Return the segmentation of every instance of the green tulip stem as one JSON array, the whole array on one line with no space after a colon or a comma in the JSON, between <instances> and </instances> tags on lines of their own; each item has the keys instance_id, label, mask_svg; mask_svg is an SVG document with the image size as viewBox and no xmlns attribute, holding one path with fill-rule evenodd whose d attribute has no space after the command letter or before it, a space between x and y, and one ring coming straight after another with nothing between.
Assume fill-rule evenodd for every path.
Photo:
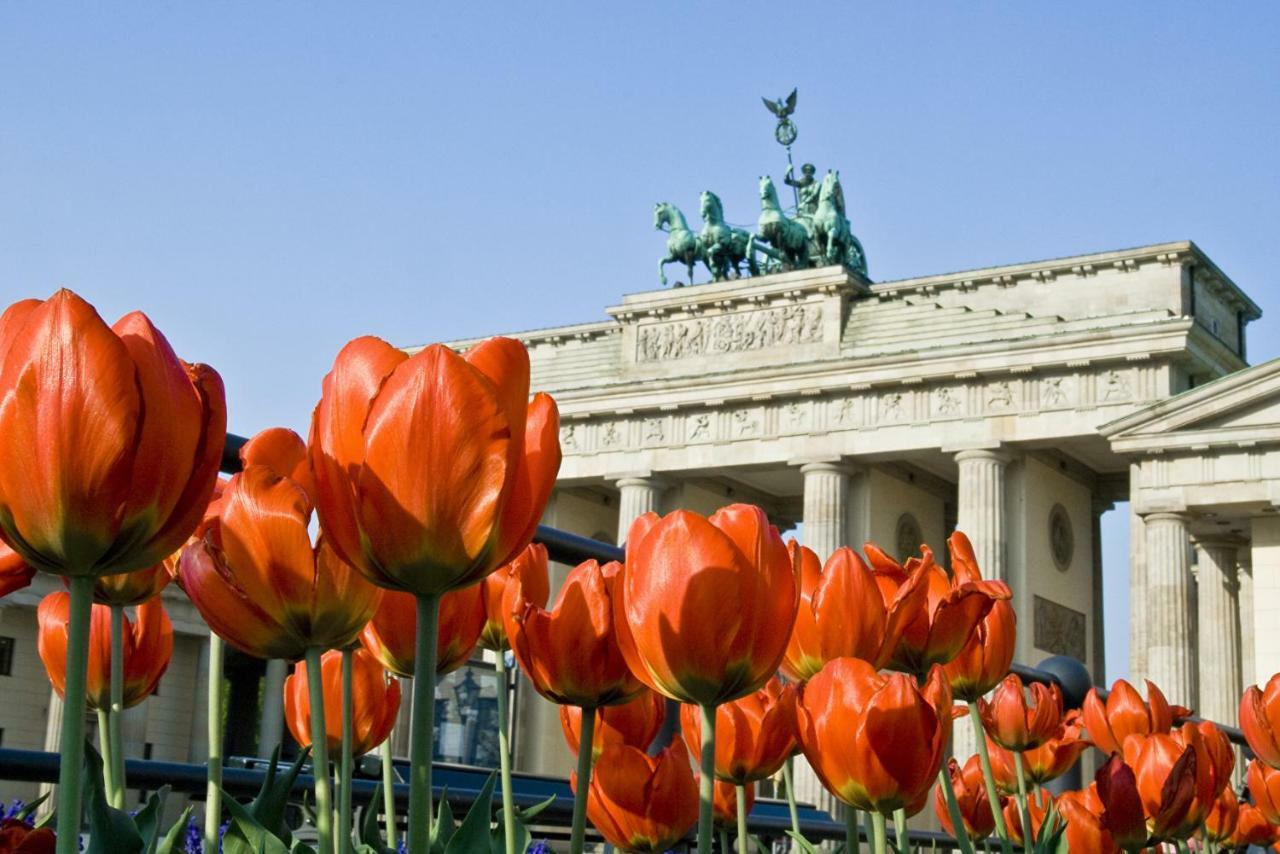
<instances>
[{"instance_id":1,"label":"green tulip stem","mask_svg":"<svg viewBox=\"0 0 1280 854\"><path fill-rule=\"evenodd\" d=\"M747 812L746 803L747 797L745 785L737 784L736 790L737 829L738 835L738 854L750 854L750 840L747 821Z\"/></svg>"},{"instance_id":2,"label":"green tulip stem","mask_svg":"<svg viewBox=\"0 0 1280 854\"><path fill-rule=\"evenodd\" d=\"M81 783L83 775L86 684L93 585L94 579L90 576L72 576L69 581L70 591L67 654L60 741L60 761L56 833L58 854L79 854L81 821Z\"/></svg>"},{"instance_id":3,"label":"green tulip stem","mask_svg":"<svg viewBox=\"0 0 1280 854\"><path fill-rule=\"evenodd\" d=\"M570 849L571 854L582 854L585 842L585 829L593 753L596 712L595 707L580 707L580 733L578 751L574 806L571 832Z\"/></svg>"},{"instance_id":4,"label":"green tulip stem","mask_svg":"<svg viewBox=\"0 0 1280 854\"><path fill-rule=\"evenodd\" d=\"M417 597L416 634L411 728L410 775L410 798L408 818L408 854L427 854L431 843L433 810L432 768L434 733L434 702L438 648L439 609L440 595Z\"/></svg>"},{"instance_id":5,"label":"green tulip stem","mask_svg":"<svg viewBox=\"0 0 1280 854\"><path fill-rule=\"evenodd\" d=\"M713 834L713 808L714 788L716 705L701 705L700 786L700 806L697 839L697 854L711 854Z\"/></svg>"},{"instance_id":6,"label":"green tulip stem","mask_svg":"<svg viewBox=\"0 0 1280 854\"><path fill-rule=\"evenodd\" d=\"M395 794L395 773L393 767L390 732L380 747L381 755L383 790L383 806L386 829L386 844L392 851L397 850L396 839Z\"/></svg>"},{"instance_id":7,"label":"green tulip stem","mask_svg":"<svg viewBox=\"0 0 1280 854\"><path fill-rule=\"evenodd\" d=\"M218 854L220 849L219 830L221 819L222 752L223 744L223 718L222 689L225 647L223 639L211 631L207 680L207 737L208 745L207 784L204 825L203 830L204 854Z\"/></svg>"},{"instance_id":8,"label":"green tulip stem","mask_svg":"<svg viewBox=\"0 0 1280 854\"><path fill-rule=\"evenodd\" d=\"M113 764L112 783L109 796L112 807L123 810L125 803L125 787L123 721L124 706L123 702L124 686L124 612L122 606L112 605L110 609L110 624L111 636L109 740L111 744L111 760Z\"/></svg>"},{"instance_id":9,"label":"green tulip stem","mask_svg":"<svg viewBox=\"0 0 1280 854\"><path fill-rule=\"evenodd\" d=\"M901 850L906 850L902 847L907 839L907 829L905 809L899 808L894 811L893 817L895 833L895 845Z\"/></svg>"},{"instance_id":10,"label":"green tulip stem","mask_svg":"<svg viewBox=\"0 0 1280 854\"><path fill-rule=\"evenodd\" d=\"M334 854L333 825L333 808L324 703L324 690L321 660L322 650L318 647L309 647L305 654L311 720L312 758L315 795L318 854Z\"/></svg>"},{"instance_id":11,"label":"green tulip stem","mask_svg":"<svg viewBox=\"0 0 1280 854\"><path fill-rule=\"evenodd\" d=\"M1012 751L1014 759L1018 786L1018 798L1023 828L1024 849L1030 849L1034 840L1035 834L1030 819L1027 794L1026 780L1021 752Z\"/></svg>"},{"instance_id":12,"label":"green tulip stem","mask_svg":"<svg viewBox=\"0 0 1280 854\"><path fill-rule=\"evenodd\" d=\"M846 841L844 850L850 854L858 854L861 850L861 837L859 824L860 814L858 810L846 804L844 808L845 818L845 833Z\"/></svg>"},{"instance_id":13,"label":"green tulip stem","mask_svg":"<svg viewBox=\"0 0 1280 854\"><path fill-rule=\"evenodd\" d=\"M497 719L501 783L503 806L503 823L505 854L520 854L516 849L516 820L512 784L508 724L509 684L505 650L499 649L496 653L497 699Z\"/></svg>"},{"instance_id":14,"label":"green tulip stem","mask_svg":"<svg viewBox=\"0 0 1280 854\"><path fill-rule=\"evenodd\" d=\"M886 820L884 814L877 812L872 812L871 815L873 826L873 850L874 854L887 854L887 843Z\"/></svg>"},{"instance_id":15,"label":"green tulip stem","mask_svg":"<svg viewBox=\"0 0 1280 854\"><path fill-rule=\"evenodd\" d=\"M101 708L97 710L99 747L102 757L102 766L104 790L110 800L115 787L114 776L114 764L111 751L110 728L110 718L109 709Z\"/></svg>"},{"instance_id":16,"label":"green tulip stem","mask_svg":"<svg viewBox=\"0 0 1280 854\"><path fill-rule=\"evenodd\" d=\"M799 837L800 831L797 802L794 791L794 773L793 769L794 761L794 755L785 761L782 770L787 799L792 832Z\"/></svg>"},{"instance_id":17,"label":"green tulip stem","mask_svg":"<svg viewBox=\"0 0 1280 854\"><path fill-rule=\"evenodd\" d=\"M976 702L970 701L968 705L969 715L974 731L989 804L992 811L996 830L1001 842L1003 854L1012 854L1013 849L1000 805L1000 797L993 773L984 729Z\"/></svg>"},{"instance_id":18,"label":"green tulip stem","mask_svg":"<svg viewBox=\"0 0 1280 854\"><path fill-rule=\"evenodd\" d=\"M720 851L726 854L732 850L729 845L729 840L727 831L722 826L719 830L720 847Z\"/></svg>"},{"instance_id":19,"label":"green tulip stem","mask_svg":"<svg viewBox=\"0 0 1280 854\"><path fill-rule=\"evenodd\" d=\"M340 780L338 822L339 850L345 854L351 851L352 841L353 714L353 649L349 647L341 651L342 745L340 763Z\"/></svg>"},{"instance_id":20,"label":"green tulip stem","mask_svg":"<svg viewBox=\"0 0 1280 854\"><path fill-rule=\"evenodd\" d=\"M962 854L974 854L974 850L962 817L948 768L944 766L939 773L939 779L945 799L958 847Z\"/></svg>"}]
</instances>

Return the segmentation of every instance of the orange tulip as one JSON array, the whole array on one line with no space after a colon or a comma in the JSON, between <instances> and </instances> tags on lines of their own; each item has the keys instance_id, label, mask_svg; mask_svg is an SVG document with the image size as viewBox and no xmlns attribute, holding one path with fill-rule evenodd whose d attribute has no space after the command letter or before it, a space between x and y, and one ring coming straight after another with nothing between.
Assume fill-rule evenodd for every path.
<instances>
[{"instance_id":1,"label":"orange tulip","mask_svg":"<svg viewBox=\"0 0 1280 854\"><path fill-rule=\"evenodd\" d=\"M1061 776L1071 769L1090 743L1082 737L1083 732L1078 712L1074 710L1069 712L1055 734L1040 745L1022 752L1024 772L1029 783L1044 784ZM1012 753L993 741L988 736L987 745L994 777L1002 792L1011 793L1018 789L1016 766Z\"/></svg>"},{"instance_id":2,"label":"orange tulip","mask_svg":"<svg viewBox=\"0 0 1280 854\"><path fill-rule=\"evenodd\" d=\"M1250 763L1247 774L1249 790L1254 802L1268 822L1280 825L1280 770L1275 769L1255 759Z\"/></svg>"},{"instance_id":3,"label":"orange tulip","mask_svg":"<svg viewBox=\"0 0 1280 854\"><path fill-rule=\"evenodd\" d=\"M1121 752L1126 738L1130 735L1164 734L1170 732L1175 718L1189 714L1189 710L1169 704L1158 687L1148 680L1146 684L1149 704L1144 702L1141 695L1124 679L1114 682L1104 704L1095 688L1091 689L1085 699L1082 710L1083 720L1089 739L1106 754Z\"/></svg>"},{"instance_id":4,"label":"orange tulip","mask_svg":"<svg viewBox=\"0 0 1280 854\"><path fill-rule=\"evenodd\" d=\"M989 612L978 625L969 641L956 658L944 665L955 699L966 702L976 702L997 686L1008 672L1014 656L1016 635L1016 616L1011 601L997 599ZM957 560L953 554L953 563Z\"/></svg>"},{"instance_id":5,"label":"orange tulip","mask_svg":"<svg viewBox=\"0 0 1280 854\"><path fill-rule=\"evenodd\" d=\"M99 576L95 578L93 594L95 603L111 606L136 606L160 594L173 578L176 567L176 556L172 556L149 568L133 572Z\"/></svg>"},{"instance_id":6,"label":"orange tulip","mask_svg":"<svg viewBox=\"0 0 1280 854\"><path fill-rule=\"evenodd\" d=\"M972 839L984 839L991 835L995 828L995 821L985 787L983 773L978 755L970 756L962 769L958 762L953 758L948 761L948 771L956 797L965 832ZM957 835L951 820L950 812L942 786L935 790L934 808L944 830L953 837Z\"/></svg>"},{"instance_id":7,"label":"orange tulip","mask_svg":"<svg viewBox=\"0 0 1280 854\"><path fill-rule=\"evenodd\" d=\"M717 779L714 784L713 793L713 805L714 821L717 826L731 829L736 828L737 816L737 790L738 784ZM755 800L755 783L749 783L744 785L745 797L745 811L749 815L754 806Z\"/></svg>"},{"instance_id":8,"label":"orange tulip","mask_svg":"<svg viewBox=\"0 0 1280 854\"><path fill-rule=\"evenodd\" d=\"M783 683L775 676L760 691L718 706L715 733L716 750L715 773L718 779L736 784L743 784L767 778L775 774L798 749L795 731L796 701L796 685ZM691 754L699 753L701 742L701 721L698 707L686 704L681 707L681 733Z\"/></svg>"},{"instance_id":9,"label":"orange tulip","mask_svg":"<svg viewBox=\"0 0 1280 854\"><path fill-rule=\"evenodd\" d=\"M1092 785L1083 791L1066 792L1057 798L1056 802L1060 815L1066 822L1065 836L1068 851L1096 852L1096 854L1117 854L1121 850L1114 838L1103 822L1102 816L1104 808L1096 793L1096 785Z\"/></svg>"},{"instance_id":10,"label":"orange tulip","mask_svg":"<svg viewBox=\"0 0 1280 854\"><path fill-rule=\"evenodd\" d=\"M401 695L399 681L388 677L379 663L367 650L358 648L352 652L352 755L358 756L371 752L389 737L399 710ZM326 740L328 751L335 752L342 747L342 651L330 649L321 658L321 664ZM308 677L305 662L299 661L284 682L285 719L291 734L302 748L312 744L311 711Z\"/></svg>"},{"instance_id":11,"label":"orange tulip","mask_svg":"<svg viewBox=\"0 0 1280 854\"><path fill-rule=\"evenodd\" d=\"M1038 794L1033 792L1027 795L1027 810L1031 824L1031 841L1037 839L1049 810L1054 802L1052 795L1046 790L1040 790ZM1004 823L1012 841L1019 846L1027 846L1027 840L1023 829L1021 809L1016 798L1007 798L1004 802L1002 808Z\"/></svg>"},{"instance_id":12,"label":"orange tulip","mask_svg":"<svg viewBox=\"0 0 1280 854\"><path fill-rule=\"evenodd\" d=\"M981 699L978 704L981 717L987 733L994 742L1007 750L1020 752L1038 747L1053 736L1062 727L1063 719L1061 690L1055 685L1049 686L1033 682L1029 689L1034 705L1028 708L1022 680L1015 674L1010 674L1001 683L989 701Z\"/></svg>"},{"instance_id":13,"label":"orange tulip","mask_svg":"<svg viewBox=\"0 0 1280 854\"><path fill-rule=\"evenodd\" d=\"M526 600L517 590L515 612L506 617L506 630L514 655L535 689L552 702L589 708L626 703L638 696L645 688L628 667L616 639L614 597L618 591L622 566L615 562L602 565L589 559L571 570L560 589L553 610L549 612Z\"/></svg>"},{"instance_id":14,"label":"orange tulip","mask_svg":"<svg viewBox=\"0 0 1280 854\"><path fill-rule=\"evenodd\" d=\"M360 634L360 643L389 671L403 677L413 677L416 654L415 642L417 613L414 595L389 590L384 592L380 604ZM443 675L458 669L470 660L479 640L485 621L484 596L481 587L474 585L444 594L440 600L437 638L436 674Z\"/></svg>"},{"instance_id":15,"label":"orange tulip","mask_svg":"<svg viewBox=\"0 0 1280 854\"><path fill-rule=\"evenodd\" d=\"M1230 846L1243 847L1252 845L1262 847L1273 845L1280 841L1280 827L1268 820L1261 810L1253 804L1245 803L1240 805L1235 831L1227 842Z\"/></svg>"},{"instance_id":16,"label":"orange tulip","mask_svg":"<svg viewBox=\"0 0 1280 854\"><path fill-rule=\"evenodd\" d=\"M1204 840L1215 843L1221 843L1229 841L1235 832L1239 819L1240 805L1233 790L1228 786L1222 792L1205 818L1200 835Z\"/></svg>"},{"instance_id":17,"label":"orange tulip","mask_svg":"<svg viewBox=\"0 0 1280 854\"><path fill-rule=\"evenodd\" d=\"M1125 741L1124 761L1134 772L1147 820L1147 827L1153 839L1163 841L1188 838L1204 820L1221 790L1214 765L1200 732L1193 725L1186 725L1179 732L1146 736L1131 736Z\"/></svg>"},{"instance_id":18,"label":"orange tulip","mask_svg":"<svg viewBox=\"0 0 1280 854\"><path fill-rule=\"evenodd\" d=\"M680 509L662 518L649 512L635 520L628 535L626 567L615 603L619 644L633 672L652 689L682 702L711 706L756 692L777 670L786 650L799 601L799 588L790 555L777 532L758 507L738 504L724 507L708 517Z\"/></svg>"},{"instance_id":19,"label":"orange tulip","mask_svg":"<svg viewBox=\"0 0 1280 854\"><path fill-rule=\"evenodd\" d=\"M4 542L0 540L0 597L24 588L30 584L36 571L28 566L17 553L7 546Z\"/></svg>"},{"instance_id":20,"label":"orange tulip","mask_svg":"<svg viewBox=\"0 0 1280 854\"><path fill-rule=\"evenodd\" d=\"M606 746L613 743L626 744L646 751L660 731L665 718L665 700L659 695L646 689L641 695L627 703L597 709L593 740L593 761L597 760ZM563 705L559 707L562 730L571 751L576 757L581 741L581 722L582 708L570 705Z\"/></svg>"},{"instance_id":21,"label":"orange tulip","mask_svg":"<svg viewBox=\"0 0 1280 854\"><path fill-rule=\"evenodd\" d=\"M940 666L932 668L922 694L912 678L904 674L879 675L871 665L859 659L845 658L829 662L820 673L798 689L797 710L798 739L805 755L825 787L840 800L857 809L887 813L903 807L910 816L924 807L930 787L938 775L950 736L951 694Z\"/></svg>"},{"instance_id":22,"label":"orange tulip","mask_svg":"<svg viewBox=\"0 0 1280 854\"><path fill-rule=\"evenodd\" d=\"M154 692L171 659L173 648L173 632L171 623L159 599L153 598L137 608L135 620L131 621L126 614L123 625L124 679L123 706L127 708L137 705ZM60 696L64 695L70 597L66 592L57 591L44 596L37 609L38 632L37 649L53 686ZM110 705L111 635L110 607L95 604L92 608L86 688L88 706L92 709L108 709Z\"/></svg>"},{"instance_id":23,"label":"orange tulip","mask_svg":"<svg viewBox=\"0 0 1280 854\"><path fill-rule=\"evenodd\" d=\"M441 344L432 344L411 356L374 337L362 337L349 342L339 353L322 386L322 397L313 415L311 452L316 476L318 513L336 551L377 585L428 597L473 584L515 557L529 544L550 493L560 464L557 409L550 397L539 394L529 401L529 362L523 343L498 337L477 345L461 356Z\"/></svg>"},{"instance_id":24,"label":"orange tulip","mask_svg":"<svg viewBox=\"0 0 1280 854\"><path fill-rule=\"evenodd\" d=\"M0 318L0 536L34 569L67 576L95 576L152 567L176 551L198 523L213 489L225 436L225 403L221 379L210 367L182 363L147 317L134 311L109 328L88 303L66 289L43 301L26 299L9 307Z\"/></svg>"},{"instance_id":25,"label":"orange tulip","mask_svg":"<svg viewBox=\"0 0 1280 854\"><path fill-rule=\"evenodd\" d=\"M255 657L297 659L310 647L324 649L345 647L353 643L378 606L382 593L342 561L325 535L313 546L309 530L312 508L305 444L294 432L275 427L258 434L240 451L245 467L229 481L218 502L217 517L207 523L202 536L184 549L178 562L182 588L213 631L237 648Z\"/></svg>"},{"instance_id":26,"label":"orange tulip","mask_svg":"<svg viewBox=\"0 0 1280 854\"><path fill-rule=\"evenodd\" d=\"M485 578L479 585L483 593L486 621L480 637L480 646L500 653L511 647L505 628L505 617L513 612L518 596L522 595L525 600L540 608L545 608L549 595L549 579L548 556L545 546L532 542L516 558Z\"/></svg>"},{"instance_id":27,"label":"orange tulip","mask_svg":"<svg viewBox=\"0 0 1280 854\"><path fill-rule=\"evenodd\" d=\"M823 566L814 552L792 540L787 544L800 582L800 602L790 640L780 669L792 681L802 682L816 674L826 662L838 657L856 657L882 667L896 648L908 621L922 607L926 593L923 574L918 574L891 602L883 598L874 575L858 555L847 547L838 548Z\"/></svg>"},{"instance_id":28,"label":"orange tulip","mask_svg":"<svg viewBox=\"0 0 1280 854\"><path fill-rule=\"evenodd\" d=\"M1011 599L1011 592L1004 582L981 579L970 545L962 533L956 531L948 541L958 570L953 578L935 563L932 550L922 545L922 557L910 559L902 566L871 542L864 546L865 553L876 574L876 580L886 603L892 602L906 586L919 583L926 587L928 593L907 626L888 662L890 668L922 677L933 664L944 664L956 658L964 649L979 624L992 608L994 602ZM921 583L912 579L918 572L925 577Z\"/></svg>"},{"instance_id":29,"label":"orange tulip","mask_svg":"<svg viewBox=\"0 0 1280 854\"><path fill-rule=\"evenodd\" d=\"M593 825L610 844L627 851L658 854L672 847L688 833L698 819L699 801L698 785L689 763L689 758L682 741L676 740L656 756L650 757L642 749L620 744L607 745L590 778L587 813ZM577 773L569 778L576 795Z\"/></svg>"},{"instance_id":30,"label":"orange tulip","mask_svg":"<svg viewBox=\"0 0 1280 854\"><path fill-rule=\"evenodd\" d=\"M1274 768L1280 769L1280 672L1271 677L1264 690L1252 685L1245 691L1241 701L1239 717L1241 728L1251 749L1259 759Z\"/></svg>"}]
</instances>

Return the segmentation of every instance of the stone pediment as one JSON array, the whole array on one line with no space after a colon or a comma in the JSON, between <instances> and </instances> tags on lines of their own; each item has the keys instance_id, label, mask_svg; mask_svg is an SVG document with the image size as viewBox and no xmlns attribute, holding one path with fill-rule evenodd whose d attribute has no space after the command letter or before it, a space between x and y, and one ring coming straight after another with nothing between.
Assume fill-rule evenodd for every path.
<instances>
[{"instance_id":1,"label":"stone pediment","mask_svg":"<svg viewBox=\"0 0 1280 854\"><path fill-rule=\"evenodd\" d=\"M1240 370L1207 384L1180 394L1102 426L1100 431L1118 452L1154 452L1183 448L1280 444L1280 358L1262 364Z\"/></svg>"}]
</instances>

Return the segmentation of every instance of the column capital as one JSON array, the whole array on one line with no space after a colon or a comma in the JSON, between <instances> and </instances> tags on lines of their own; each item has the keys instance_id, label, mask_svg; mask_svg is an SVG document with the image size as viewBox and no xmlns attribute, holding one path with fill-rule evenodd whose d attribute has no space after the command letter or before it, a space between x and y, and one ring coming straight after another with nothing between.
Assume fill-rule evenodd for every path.
<instances>
[{"instance_id":1,"label":"column capital","mask_svg":"<svg viewBox=\"0 0 1280 854\"><path fill-rule=\"evenodd\" d=\"M1176 522L1185 526L1190 520L1190 514L1183 512L1182 511L1157 511L1140 514L1144 523L1161 522Z\"/></svg>"},{"instance_id":2,"label":"column capital","mask_svg":"<svg viewBox=\"0 0 1280 854\"><path fill-rule=\"evenodd\" d=\"M631 472L615 475L610 478L614 481L614 485L619 488L630 487L642 487L656 489L664 489L671 485L669 480L651 472L646 471L642 472Z\"/></svg>"},{"instance_id":3,"label":"column capital","mask_svg":"<svg viewBox=\"0 0 1280 854\"><path fill-rule=\"evenodd\" d=\"M1011 454L997 447L988 447L984 448L965 448L954 451L954 459L958 463L974 460L987 461L1002 465L1008 464L1012 458Z\"/></svg>"},{"instance_id":4,"label":"column capital","mask_svg":"<svg viewBox=\"0 0 1280 854\"><path fill-rule=\"evenodd\" d=\"M797 466L802 474L808 474L812 472L826 472L836 474L853 475L859 471L861 467L837 457L810 459L803 459L790 461L790 465Z\"/></svg>"}]
</instances>

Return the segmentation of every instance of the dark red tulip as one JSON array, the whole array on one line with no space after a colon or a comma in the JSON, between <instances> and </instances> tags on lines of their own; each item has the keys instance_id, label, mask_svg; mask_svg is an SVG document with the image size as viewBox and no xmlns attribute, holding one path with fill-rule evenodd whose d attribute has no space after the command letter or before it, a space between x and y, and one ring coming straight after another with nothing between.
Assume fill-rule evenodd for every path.
<instances>
[{"instance_id":1,"label":"dark red tulip","mask_svg":"<svg viewBox=\"0 0 1280 854\"><path fill-rule=\"evenodd\" d=\"M46 828L36 829L16 817L0 821L0 854L53 854L56 850L56 838L52 829Z\"/></svg>"}]
</instances>

